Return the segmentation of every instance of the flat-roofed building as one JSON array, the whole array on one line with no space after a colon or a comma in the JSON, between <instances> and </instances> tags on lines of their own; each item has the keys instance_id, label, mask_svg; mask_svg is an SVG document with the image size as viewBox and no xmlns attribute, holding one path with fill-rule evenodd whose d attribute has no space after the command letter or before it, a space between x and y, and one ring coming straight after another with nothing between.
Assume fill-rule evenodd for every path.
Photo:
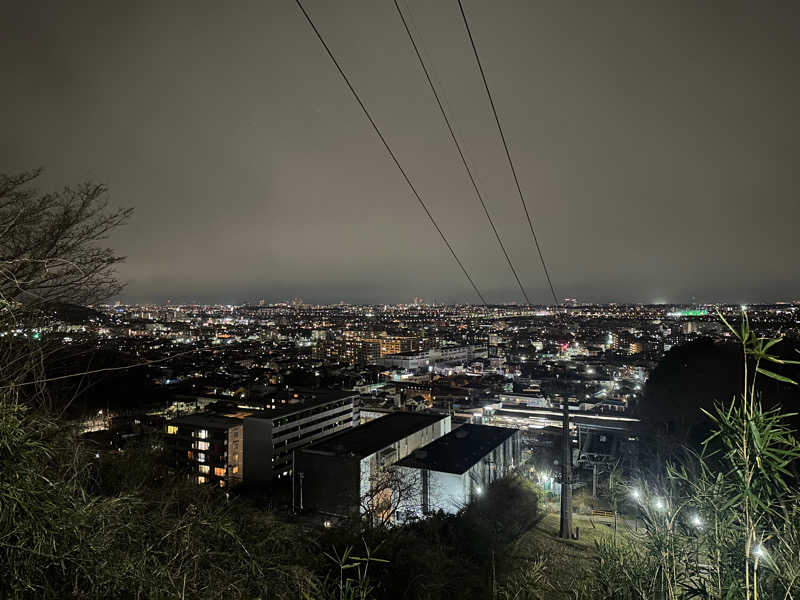
<instances>
[{"instance_id":1,"label":"flat-roofed building","mask_svg":"<svg viewBox=\"0 0 800 600\"><path fill-rule=\"evenodd\" d=\"M173 466L201 485L206 483L224 487L241 482L243 477L243 425L241 419L220 416L209 414L195 414L174 419L166 424L166 433L165 448L171 459Z\"/></svg>"},{"instance_id":2,"label":"flat-roofed building","mask_svg":"<svg viewBox=\"0 0 800 600\"><path fill-rule=\"evenodd\" d=\"M414 370L433 365L467 362L475 358L485 356L486 352L482 347L473 345L465 345L431 349L420 351L412 351L383 355L374 362L379 365L410 370Z\"/></svg>"},{"instance_id":3,"label":"flat-roofed building","mask_svg":"<svg viewBox=\"0 0 800 600\"><path fill-rule=\"evenodd\" d=\"M396 412L370 421L347 432L328 437L295 453L295 507L300 510L310 509L337 516L352 516L364 511L363 499L369 494L376 480L384 470L424 445L448 433L451 428L450 415Z\"/></svg>"},{"instance_id":4,"label":"flat-roofed building","mask_svg":"<svg viewBox=\"0 0 800 600\"><path fill-rule=\"evenodd\" d=\"M278 391L264 398L239 400L224 414L202 413L176 419L166 423L166 445L175 467L190 474L199 483L214 483L221 486L241 482L256 485L269 485L275 479L291 476L293 451L329 435L346 430L358 424L357 394L350 392L308 391Z\"/></svg>"},{"instance_id":5,"label":"flat-roofed building","mask_svg":"<svg viewBox=\"0 0 800 600\"><path fill-rule=\"evenodd\" d=\"M423 351L411 351L400 353L395 353L384 356L375 361L378 364L387 367L391 367L403 369L411 371L427 366L430 362L430 355L428 350Z\"/></svg>"},{"instance_id":6,"label":"flat-roofed building","mask_svg":"<svg viewBox=\"0 0 800 600\"><path fill-rule=\"evenodd\" d=\"M260 408L254 405L242 406L254 412L243 418L245 445L244 467L247 484L263 485L271 483L273 479L280 479L291 476L293 452L320 439L349 429L358 423L358 409L355 403L359 395L352 392L311 392L277 393L274 398L266 398Z\"/></svg>"},{"instance_id":7,"label":"flat-roofed building","mask_svg":"<svg viewBox=\"0 0 800 600\"><path fill-rule=\"evenodd\" d=\"M414 482L416 493L406 501L404 518L428 514L441 510L447 513L456 513L478 496L493 482L507 475L521 463L521 438L519 430L478 424L465 424L412 453L397 463L407 481Z\"/></svg>"}]
</instances>

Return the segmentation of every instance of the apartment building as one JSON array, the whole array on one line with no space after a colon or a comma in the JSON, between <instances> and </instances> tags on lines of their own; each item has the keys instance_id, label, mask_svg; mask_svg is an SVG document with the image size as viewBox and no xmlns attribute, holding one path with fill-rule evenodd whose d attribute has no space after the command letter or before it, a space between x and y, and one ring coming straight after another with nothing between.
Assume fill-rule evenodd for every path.
<instances>
[{"instance_id":1,"label":"apartment building","mask_svg":"<svg viewBox=\"0 0 800 600\"><path fill-rule=\"evenodd\" d=\"M166 424L165 448L171 459L172 465L180 472L184 473L199 484L210 484L222 487L233 485L243 480L243 424L241 419L205 414L197 414L174 419Z\"/></svg>"}]
</instances>

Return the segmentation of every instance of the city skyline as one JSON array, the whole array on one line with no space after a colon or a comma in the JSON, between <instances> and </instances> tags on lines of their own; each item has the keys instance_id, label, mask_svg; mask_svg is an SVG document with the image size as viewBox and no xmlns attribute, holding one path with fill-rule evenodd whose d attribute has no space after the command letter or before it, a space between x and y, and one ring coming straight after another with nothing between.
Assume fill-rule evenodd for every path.
<instances>
[{"instance_id":1,"label":"city skyline","mask_svg":"<svg viewBox=\"0 0 800 600\"><path fill-rule=\"evenodd\" d=\"M446 303L478 301L293 2L241 5L234 11L216 5L141 3L111 8L102 2L74 5L10 5L0 31L0 63L12 82L0 101L3 126L0 159L8 173L43 166L46 191L92 179L108 184L113 205L135 207L132 222L113 234L107 243L128 258L118 272L129 285L120 297L124 302L237 302L262 298L273 301L299 296L310 302L408 302L415 296ZM742 303L796 300L800 294L794 261L800 249L796 228L800 213L794 168L800 158L797 77L797 6L726 3L724 12L714 5L614 3L597 12L557 5L469 2L465 5L558 296L597 302ZM392 3L309 3L305 4L489 303L524 302L466 178ZM549 292L533 247L456 3L402 3L485 198L533 303L549 304Z\"/></svg>"}]
</instances>

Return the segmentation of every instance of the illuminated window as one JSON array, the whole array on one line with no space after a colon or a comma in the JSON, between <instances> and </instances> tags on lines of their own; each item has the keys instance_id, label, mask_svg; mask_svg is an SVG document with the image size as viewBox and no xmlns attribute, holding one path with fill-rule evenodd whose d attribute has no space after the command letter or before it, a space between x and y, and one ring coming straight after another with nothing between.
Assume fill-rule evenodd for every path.
<instances>
[{"instance_id":1,"label":"illuminated window","mask_svg":"<svg viewBox=\"0 0 800 600\"><path fill-rule=\"evenodd\" d=\"M199 441L201 442L196 442L195 447L200 450L208 450L210 445L209 442L205 441Z\"/></svg>"},{"instance_id":2,"label":"illuminated window","mask_svg":"<svg viewBox=\"0 0 800 600\"><path fill-rule=\"evenodd\" d=\"M205 474L211 473L210 472L210 467L207 465L200 465L199 468L199 472Z\"/></svg>"},{"instance_id":3,"label":"illuminated window","mask_svg":"<svg viewBox=\"0 0 800 600\"><path fill-rule=\"evenodd\" d=\"M207 439L208 437L208 431L206 430L198 430L196 436L197 437L201 439Z\"/></svg>"},{"instance_id":4,"label":"illuminated window","mask_svg":"<svg viewBox=\"0 0 800 600\"><path fill-rule=\"evenodd\" d=\"M215 467L214 470L214 475L219 477L223 477L226 473L226 469L223 467Z\"/></svg>"},{"instance_id":5,"label":"illuminated window","mask_svg":"<svg viewBox=\"0 0 800 600\"><path fill-rule=\"evenodd\" d=\"M187 451L187 457L190 459L194 458L193 457L193 452L191 451Z\"/></svg>"},{"instance_id":6,"label":"illuminated window","mask_svg":"<svg viewBox=\"0 0 800 600\"><path fill-rule=\"evenodd\" d=\"M198 476L197 478L197 482L198 484L202 484L207 482L207 478L203 476Z\"/></svg>"},{"instance_id":7,"label":"illuminated window","mask_svg":"<svg viewBox=\"0 0 800 600\"><path fill-rule=\"evenodd\" d=\"M174 425L168 425L167 428L167 433L170 434L176 434L178 430L178 427Z\"/></svg>"},{"instance_id":8,"label":"illuminated window","mask_svg":"<svg viewBox=\"0 0 800 600\"><path fill-rule=\"evenodd\" d=\"M202 463L205 462L206 458L206 454L201 452L197 454L197 460Z\"/></svg>"},{"instance_id":9,"label":"illuminated window","mask_svg":"<svg viewBox=\"0 0 800 600\"><path fill-rule=\"evenodd\" d=\"M232 467L232 472L233 474L237 474L239 470L239 469L238 465L236 465Z\"/></svg>"},{"instance_id":10,"label":"illuminated window","mask_svg":"<svg viewBox=\"0 0 800 600\"><path fill-rule=\"evenodd\" d=\"M220 479L219 484L220 487L224 487L225 485L225 481Z\"/></svg>"}]
</instances>

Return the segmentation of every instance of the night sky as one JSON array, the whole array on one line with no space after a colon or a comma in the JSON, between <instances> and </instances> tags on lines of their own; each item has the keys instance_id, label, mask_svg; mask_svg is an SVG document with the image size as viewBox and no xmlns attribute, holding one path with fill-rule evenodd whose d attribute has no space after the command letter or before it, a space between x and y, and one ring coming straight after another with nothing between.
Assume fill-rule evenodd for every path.
<instances>
[{"instance_id":1,"label":"night sky","mask_svg":"<svg viewBox=\"0 0 800 600\"><path fill-rule=\"evenodd\" d=\"M4 1L0 5L0 170L7 173L42 166L46 190L89 178L107 183L114 205L136 207L132 221L108 242L128 259L119 274L128 283L122 301L224 302L301 297L307 301L406 302L418 295L428 301L477 301L474 294L369 125L293 0L218 2ZM465 5L558 296L595 301L675 302L789 300L800 298L800 168L800 2L555 2L464 0ZM306 6L466 266L490 302L520 301L520 294L461 165L391 0L304 0ZM547 303L550 297L455 0L402 2L490 210L533 301Z\"/></svg>"}]
</instances>

